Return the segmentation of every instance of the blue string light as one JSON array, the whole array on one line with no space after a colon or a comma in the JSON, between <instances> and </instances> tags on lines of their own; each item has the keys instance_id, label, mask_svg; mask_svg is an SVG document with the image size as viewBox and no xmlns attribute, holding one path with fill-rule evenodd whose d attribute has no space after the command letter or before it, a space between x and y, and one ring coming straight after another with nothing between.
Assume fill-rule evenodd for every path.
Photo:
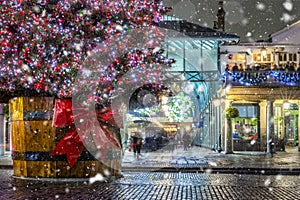
<instances>
[{"instance_id":1,"label":"blue string light","mask_svg":"<svg viewBox=\"0 0 300 200\"><path fill-rule=\"evenodd\" d=\"M230 83L234 85L255 86L259 85L261 86L265 83L273 83L278 84L284 86L295 86L300 85L300 73L297 72L275 71L270 70L272 71L254 72L234 71L225 71L222 75L221 79L224 84L226 85L226 83Z\"/></svg>"}]
</instances>

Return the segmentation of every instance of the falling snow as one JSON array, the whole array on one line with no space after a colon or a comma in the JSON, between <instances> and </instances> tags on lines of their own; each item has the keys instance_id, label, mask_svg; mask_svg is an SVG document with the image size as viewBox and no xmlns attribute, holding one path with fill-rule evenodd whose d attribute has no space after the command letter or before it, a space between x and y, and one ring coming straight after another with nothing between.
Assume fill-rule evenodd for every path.
<instances>
[{"instance_id":1,"label":"falling snow","mask_svg":"<svg viewBox=\"0 0 300 200\"><path fill-rule=\"evenodd\" d=\"M224 1L224 8L226 12L226 18L225 31L232 33L238 33L241 37L241 41L248 42L253 42L259 40L267 40L269 35L294 22L300 18L300 1L296 0L272 0L274 1L266 0L232 0L228 1ZM193 0L187 1L175 0L164 0L165 4L177 9L172 11L172 14L177 17L192 21L199 24L210 27L213 27L213 21L216 20L216 14L218 7L217 1L198 0L198 1ZM188 7L194 6L188 13L183 13L178 7L183 4ZM252 32L251 36L246 35L248 32ZM191 11L195 8L195 12Z\"/></svg>"},{"instance_id":2,"label":"falling snow","mask_svg":"<svg viewBox=\"0 0 300 200\"><path fill-rule=\"evenodd\" d=\"M288 11L292 11L293 7L293 4L291 0L287 0L283 3L283 7Z\"/></svg>"},{"instance_id":3,"label":"falling snow","mask_svg":"<svg viewBox=\"0 0 300 200\"><path fill-rule=\"evenodd\" d=\"M262 3L258 3L256 7L257 9L262 11L266 9L266 5Z\"/></svg>"},{"instance_id":4,"label":"falling snow","mask_svg":"<svg viewBox=\"0 0 300 200\"><path fill-rule=\"evenodd\" d=\"M67 90L73 79L61 79L61 85L56 83L52 83L53 79L58 78L57 74L68 75L70 72L70 63L75 65L74 68L78 68L84 56L92 54L85 48L92 46L94 42L98 43L101 39L97 38L93 41L87 44L83 38L88 37L83 30L76 30L78 33L77 37L74 33L78 23L62 30L61 23L45 26L41 18L45 18L59 22L65 20L60 18L53 19L43 5L47 1L38 1L40 6L32 6L30 16L39 16L25 24L19 26L20 36L18 41L24 44L18 55L25 58L21 59L8 56L7 70L1 73L2 76L11 76L15 74L19 75L18 79L8 79L9 89L14 90L16 84L20 83L26 88L35 87L40 90L40 81L54 88L51 92L56 93ZM224 7L226 11L226 22L225 31L231 33L235 33L241 36L241 41L253 42L259 40L267 40L270 34L299 20L300 1L296 0L282 0L278 1L262 0L258 1L248 0L231 0L225 2ZM205 26L212 27L213 22L216 18L217 5L216 1L200 0L164 0L166 4L172 6L173 10L171 14L179 18L195 22ZM258 177L259 183L266 188L272 194L278 188L274 187L274 182L282 182L286 178L282 175L277 175L272 177ZM113 33L126 31L128 27L125 25L113 25L112 21L108 20L102 25L98 24L94 26L96 32L104 29L111 34ZM63 37L67 48L62 47L59 55L56 55L57 51L57 47L53 45L46 46L43 42L43 36L48 37L52 36L55 41L58 37ZM2 52L12 52L12 56L16 50L15 46L7 44L13 37L3 29L1 45ZM90 178L88 182L81 185L96 185L97 182L105 182L110 174L107 170L102 173ZM208 90L202 85L196 88L193 84L187 83L184 88L184 93L191 94L195 91L203 94ZM106 73L102 78L110 84L115 76L119 75L112 69L107 68L101 72ZM44 57L43 62L47 63L47 69L44 69L43 74L37 75L33 73L40 67L39 56ZM142 103L152 105L155 99L154 96L149 95L144 97ZM83 10L78 14L79 18L85 16L87 20L90 15L89 10ZM61 5L61 9L67 14L70 8L66 0L66 4ZM111 92L109 88L102 88L105 92L102 97L109 98ZM131 79L137 82L141 81L139 74L132 74ZM142 57L137 53L130 58L132 63ZM72 189L66 184L64 190L65 194L72 194ZM30 57L29 53L32 46L38 53L37 55ZM9 24L9 20L2 16L0 25ZM61 199L63 195L59 194L52 194L50 198ZM205 175L213 175L213 169L205 169ZM214 161L209 161L208 165L216 167L220 164ZM146 53L151 53L155 54L161 50L158 47ZM188 106L177 105L181 108L180 112L188 110ZM35 35L33 40L28 40L25 36L31 34ZM20 188L10 185L12 191L18 192ZM83 72L88 77L94 72L87 70ZM215 101L213 105L218 108L221 104L221 101ZM183 98L185 103L191 100L189 96ZM133 17L133 12L127 12L128 18ZM226 85L225 92L231 89L231 85ZM146 68L141 68L142 74L148 72ZM250 144L254 145L258 142L251 139ZM211 126L216 119L213 117L210 122ZM68 59L74 59L67 63L62 62ZM189 179L183 179L181 180L184 184ZM50 88L42 86L46 92ZM183 164L187 162L181 160L178 164ZM185 174L179 172L179 176L184 177ZM173 179L170 185L177 183ZM79 119L82 124L86 119ZM36 35L29 31L34 29ZM263 170L259 173L264 174L267 172ZM35 188L32 193L36 192L39 188ZM29 57L32 63L25 59ZM207 109L205 114L209 114L209 109ZM215 183L220 184L219 178ZM24 188L31 188L29 184ZM155 21L159 16L154 16ZM63 93L62 96L70 96ZM131 187L127 183L125 187ZM59 60L60 56L65 59ZM228 186L233 183L227 182ZM44 122L43 125L50 125ZM0 54L0 59L4 56ZM39 133L35 129L34 133ZM238 185L239 189L243 186ZM109 186L104 189L108 190ZM145 77L150 79L153 77Z\"/></svg>"}]
</instances>

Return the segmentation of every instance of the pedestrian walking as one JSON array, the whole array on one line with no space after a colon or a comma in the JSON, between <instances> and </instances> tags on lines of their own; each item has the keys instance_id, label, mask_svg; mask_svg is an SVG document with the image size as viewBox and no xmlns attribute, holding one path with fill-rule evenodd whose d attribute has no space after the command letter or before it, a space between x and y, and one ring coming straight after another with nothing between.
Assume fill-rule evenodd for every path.
<instances>
[{"instance_id":1,"label":"pedestrian walking","mask_svg":"<svg viewBox=\"0 0 300 200\"><path fill-rule=\"evenodd\" d=\"M286 140L286 136L284 136L281 140L281 150L284 151L285 151Z\"/></svg>"},{"instance_id":2,"label":"pedestrian walking","mask_svg":"<svg viewBox=\"0 0 300 200\"><path fill-rule=\"evenodd\" d=\"M190 144L190 135L188 133L184 133L183 138L183 144L185 152L187 149L188 151L188 148Z\"/></svg>"},{"instance_id":3,"label":"pedestrian walking","mask_svg":"<svg viewBox=\"0 0 300 200\"><path fill-rule=\"evenodd\" d=\"M176 143L175 145L176 140L175 142L175 137L173 136L171 136L169 140L168 147L169 152L173 152L175 148L175 147Z\"/></svg>"},{"instance_id":4,"label":"pedestrian walking","mask_svg":"<svg viewBox=\"0 0 300 200\"><path fill-rule=\"evenodd\" d=\"M141 151L142 142L142 138L140 133L136 133L131 136L132 143L132 147L134 155L135 160L136 159L140 159L139 158L141 155L140 151Z\"/></svg>"}]
</instances>

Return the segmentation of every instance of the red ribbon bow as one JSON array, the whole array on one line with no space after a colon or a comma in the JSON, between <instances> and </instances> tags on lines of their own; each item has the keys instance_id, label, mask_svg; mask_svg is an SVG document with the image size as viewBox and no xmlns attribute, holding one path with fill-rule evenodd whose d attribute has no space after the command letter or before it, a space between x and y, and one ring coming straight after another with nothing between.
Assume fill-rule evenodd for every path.
<instances>
[{"instance_id":1,"label":"red ribbon bow","mask_svg":"<svg viewBox=\"0 0 300 200\"><path fill-rule=\"evenodd\" d=\"M75 124L76 128L72 128L59 142L49 156L66 155L69 166L72 168L76 162L85 147L83 142L87 143L93 141L95 145L102 160L104 160L107 154L110 149L120 149L121 145L118 141L113 135L109 129L111 127L117 127L116 123L113 118L113 112L110 106L94 111L86 110L81 107L76 108L76 117L72 113L72 101L69 99L56 99L55 104L55 109L53 121L53 126L59 128L69 126ZM89 136L92 136L92 140L90 140ZM92 116L96 114L96 118ZM79 136L78 131L80 134Z\"/></svg>"}]
</instances>

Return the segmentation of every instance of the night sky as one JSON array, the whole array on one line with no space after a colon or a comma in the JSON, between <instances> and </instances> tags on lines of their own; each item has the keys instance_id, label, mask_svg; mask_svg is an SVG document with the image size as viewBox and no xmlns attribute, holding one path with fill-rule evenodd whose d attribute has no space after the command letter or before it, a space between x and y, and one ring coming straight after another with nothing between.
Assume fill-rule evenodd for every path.
<instances>
[{"instance_id":1,"label":"night sky","mask_svg":"<svg viewBox=\"0 0 300 200\"><path fill-rule=\"evenodd\" d=\"M226 13L225 22L226 20L225 31L229 33L235 33L239 35L241 39L241 42L251 42L268 39L269 35L299 20L300 20L300 0L228 0L224 2L224 8ZM208 27L213 27L213 21L217 20L216 14L218 9L218 4L219 0L163 0L165 5L173 7L172 12L168 14Z\"/></svg>"}]
</instances>

